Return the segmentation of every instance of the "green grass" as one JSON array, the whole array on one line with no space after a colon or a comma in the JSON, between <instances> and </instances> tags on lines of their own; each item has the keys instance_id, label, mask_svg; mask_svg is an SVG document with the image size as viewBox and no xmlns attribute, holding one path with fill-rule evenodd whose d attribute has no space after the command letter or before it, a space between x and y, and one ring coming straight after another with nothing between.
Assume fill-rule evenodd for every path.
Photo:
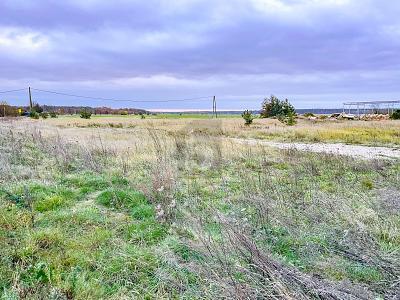
<instances>
[{"instance_id":1,"label":"green grass","mask_svg":"<svg viewBox=\"0 0 400 300\"><path fill-rule=\"evenodd\" d=\"M66 171L51 154L51 147L42 146L55 141L46 140L21 142L22 152L33 156L29 160L21 160L18 153L11 148L12 140L4 133L0 150L13 158L4 162L9 168L0 175L0 297L7 299L44 299L50 296L56 299L117 299L125 297L135 299L206 299L229 298L238 286L246 299L250 294L266 298L279 292L272 290L275 284L282 285L296 300L295 284L287 274L300 274L313 280L322 279L336 287L343 280L350 286L366 289L376 298L390 295L390 288L398 277L398 254L400 250L400 219L396 200L400 192L399 161L359 161L349 158L292 151L273 151L262 149L237 149L232 146L222 150L222 158L209 157L206 150L216 145L208 142L190 144L187 140L187 163L179 168L179 160L170 144L162 145L163 152L153 155L152 149L144 149L145 156L137 155L136 151L120 153L133 156L129 171L125 173L120 154L98 162L102 167L96 172L81 164L86 153L75 152L69 162L72 168ZM278 266L282 274L271 280L265 267ZM245 247L240 236L249 239L253 250ZM316 297L304 290L308 298ZM260 263L266 256L267 264ZM90 155L103 155L94 151ZM198 158L199 150L204 159Z\"/></svg>"},{"instance_id":2,"label":"green grass","mask_svg":"<svg viewBox=\"0 0 400 300\"><path fill-rule=\"evenodd\" d=\"M211 119L215 117L210 113L196 113L184 112L182 113L160 113L145 115L145 119ZM96 115L92 114L91 120L101 119L114 118L121 118L122 120L131 119L141 119L141 115ZM217 118L241 118L241 114L230 114L220 113ZM61 120L62 118L69 119L80 119L80 115L64 115L59 117Z\"/></svg>"},{"instance_id":3,"label":"green grass","mask_svg":"<svg viewBox=\"0 0 400 300\"><path fill-rule=\"evenodd\" d=\"M144 204L147 202L145 197L142 193L135 191L125 190L110 188L100 193L97 197L96 201L100 204L110 208L121 209L129 209L135 208Z\"/></svg>"}]
</instances>

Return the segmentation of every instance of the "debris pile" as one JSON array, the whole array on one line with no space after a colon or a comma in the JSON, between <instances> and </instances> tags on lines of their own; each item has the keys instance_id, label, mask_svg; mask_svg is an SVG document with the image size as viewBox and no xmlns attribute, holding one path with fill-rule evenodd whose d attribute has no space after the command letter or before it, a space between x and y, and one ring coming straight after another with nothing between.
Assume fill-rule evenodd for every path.
<instances>
[{"instance_id":1,"label":"debris pile","mask_svg":"<svg viewBox=\"0 0 400 300\"><path fill-rule=\"evenodd\" d=\"M341 113L336 113L332 114L329 118L331 120L342 120L340 119L354 120L358 119L359 120L372 121L389 120L390 118L391 117L387 114L360 114L359 116L352 114L348 114L343 112Z\"/></svg>"},{"instance_id":2,"label":"debris pile","mask_svg":"<svg viewBox=\"0 0 400 300\"><path fill-rule=\"evenodd\" d=\"M342 119L353 120L357 117L353 114L348 114L343 112L341 113L335 113L330 116L330 119L334 119L332 120L338 119L336 120Z\"/></svg>"},{"instance_id":3,"label":"debris pile","mask_svg":"<svg viewBox=\"0 0 400 300\"><path fill-rule=\"evenodd\" d=\"M365 115L360 115L360 120L372 121L389 120L390 118L391 117L387 114L363 114Z\"/></svg>"}]
</instances>

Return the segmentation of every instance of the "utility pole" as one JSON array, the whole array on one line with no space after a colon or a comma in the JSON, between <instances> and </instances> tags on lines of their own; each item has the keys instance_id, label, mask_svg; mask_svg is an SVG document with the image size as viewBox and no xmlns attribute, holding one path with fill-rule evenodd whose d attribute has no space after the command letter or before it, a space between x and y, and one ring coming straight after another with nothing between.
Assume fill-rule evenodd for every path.
<instances>
[{"instance_id":1,"label":"utility pole","mask_svg":"<svg viewBox=\"0 0 400 300\"><path fill-rule=\"evenodd\" d=\"M31 87L28 88L29 94L30 107L31 111L33 107L32 98L31 91Z\"/></svg>"},{"instance_id":2,"label":"utility pole","mask_svg":"<svg viewBox=\"0 0 400 300\"><path fill-rule=\"evenodd\" d=\"M213 97L212 106L212 115L214 118L215 114L215 96Z\"/></svg>"},{"instance_id":3,"label":"utility pole","mask_svg":"<svg viewBox=\"0 0 400 300\"><path fill-rule=\"evenodd\" d=\"M213 112L216 118L218 117L217 112L216 100L216 96L213 96Z\"/></svg>"}]
</instances>

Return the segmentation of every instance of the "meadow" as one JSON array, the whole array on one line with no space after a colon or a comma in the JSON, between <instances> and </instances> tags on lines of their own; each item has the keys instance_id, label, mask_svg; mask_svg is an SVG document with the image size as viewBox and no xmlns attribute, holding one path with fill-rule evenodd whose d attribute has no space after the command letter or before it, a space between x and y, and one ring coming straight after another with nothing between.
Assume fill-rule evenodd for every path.
<instances>
[{"instance_id":1,"label":"meadow","mask_svg":"<svg viewBox=\"0 0 400 300\"><path fill-rule=\"evenodd\" d=\"M301 118L296 126L286 126L274 119L256 119L251 126L245 126L241 117L227 117L216 119L202 115L193 118L185 117L93 116L89 121L73 116L42 120L18 119L0 120L0 296L4 299L399 299L400 292L400 161L385 159L363 160L344 156L276 149L264 146L237 143L233 138L250 138L297 142L341 142L352 144L400 146L400 121L312 121Z\"/></svg>"},{"instance_id":2,"label":"meadow","mask_svg":"<svg viewBox=\"0 0 400 300\"><path fill-rule=\"evenodd\" d=\"M160 114L155 116L146 116L144 120L139 116L94 116L88 120L79 118L79 116L65 116L61 118L46 120L45 123L61 128L121 128L142 130L148 128L166 131L173 134L179 132L205 134L220 137L239 137L294 142L325 142L330 143L341 142L351 144L386 146L400 146L400 120L364 121L326 120L309 120L305 118L299 118L297 126L287 126L275 119L264 119L256 118L251 126L244 126L243 119L238 115L220 115L218 119L206 114L188 115L170 114Z\"/></svg>"}]
</instances>

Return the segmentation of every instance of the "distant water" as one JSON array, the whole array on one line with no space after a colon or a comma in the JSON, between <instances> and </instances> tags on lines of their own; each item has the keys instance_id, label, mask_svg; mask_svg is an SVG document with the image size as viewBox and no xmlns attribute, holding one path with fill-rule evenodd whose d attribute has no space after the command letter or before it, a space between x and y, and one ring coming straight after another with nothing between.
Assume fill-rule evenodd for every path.
<instances>
[{"instance_id":1,"label":"distant water","mask_svg":"<svg viewBox=\"0 0 400 300\"><path fill-rule=\"evenodd\" d=\"M329 115L335 113L339 113L343 112L343 108L312 108L308 109L296 109L296 114L303 114L308 112L315 114L324 114ZM156 112L161 114L165 113L168 114L212 114L212 111L186 111L184 112ZM223 115L238 115L242 114L242 111L233 111L226 110L222 111L218 111L218 114ZM382 109L378 110L373 108L366 109L366 113L383 113L383 114L387 113L387 109ZM357 109L345 110L346 113L357 114ZM255 114L259 114L261 110L251 110ZM362 109L360 109L359 113L363 113L365 111Z\"/></svg>"},{"instance_id":2,"label":"distant water","mask_svg":"<svg viewBox=\"0 0 400 300\"><path fill-rule=\"evenodd\" d=\"M341 108L333 109L323 109L316 108L312 109L296 109L296 113L301 114L308 112L316 114L328 114L339 113L343 111ZM165 113L170 114L212 114L212 111L187 111L183 112L166 112ZM239 115L242 114L242 111L218 111L218 115L219 114ZM261 112L258 110L255 110L252 112L257 114ZM157 112L162 114L163 112Z\"/></svg>"}]
</instances>

